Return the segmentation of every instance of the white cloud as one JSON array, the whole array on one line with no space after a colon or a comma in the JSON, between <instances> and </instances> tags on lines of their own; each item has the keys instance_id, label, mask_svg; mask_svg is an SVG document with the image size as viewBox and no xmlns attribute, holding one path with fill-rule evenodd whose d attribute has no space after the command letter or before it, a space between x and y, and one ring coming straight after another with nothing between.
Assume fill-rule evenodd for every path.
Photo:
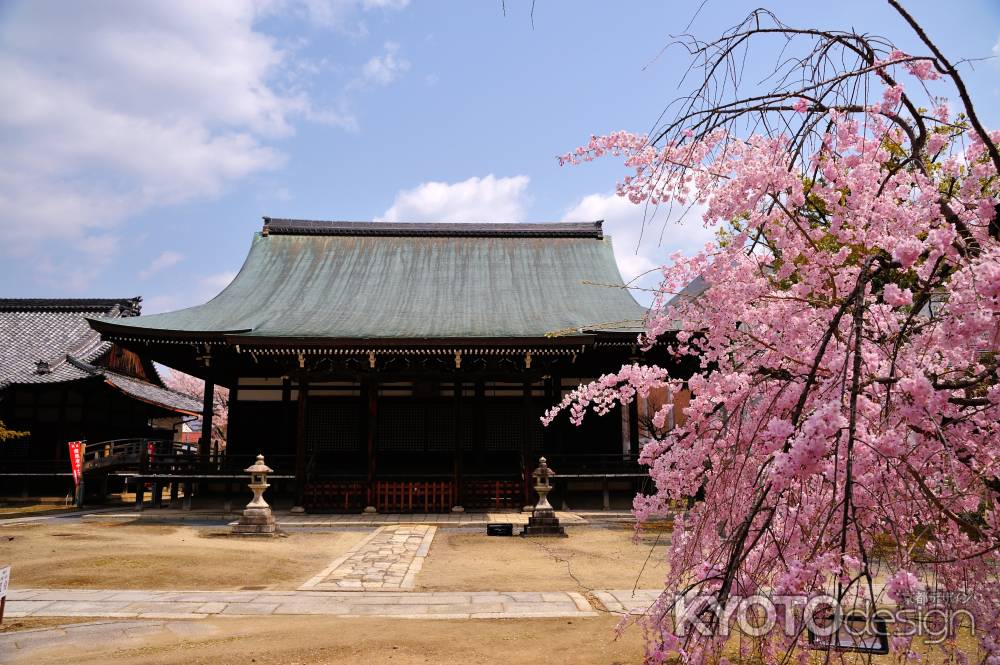
<instances>
[{"instance_id":1,"label":"white cloud","mask_svg":"<svg viewBox=\"0 0 1000 665\"><path fill-rule=\"evenodd\" d=\"M183 255L175 251L167 250L162 252L155 258L151 261L147 267L138 273L139 277L144 280L156 273L177 264L184 259Z\"/></svg>"},{"instance_id":2,"label":"white cloud","mask_svg":"<svg viewBox=\"0 0 1000 665\"><path fill-rule=\"evenodd\" d=\"M363 6L367 9L382 9L401 10L408 6L410 0L363 0Z\"/></svg>"},{"instance_id":3,"label":"white cloud","mask_svg":"<svg viewBox=\"0 0 1000 665\"><path fill-rule=\"evenodd\" d=\"M253 32L250 5L196 2L163 4L125 2L95 6L30 3L9 7L0 34L0 96L16 102L0 105L0 129L5 137L0 166L0 214L9 250L22 251L52 238L75 243L112 229L128 217L150 207L216 195L230 182L280 162L280 155L262 143L262 138L286 135L291 131L290 116L308 107L303 97L283 97L269 84L284 56L267 36Z\"/></svg>"},{"instance_id":4,"label":"white cloud","mask_svg":"<svg viewBox=\"0 0 1000 665\"><path fill-rule=\"evenodd\" d=\"M366 62L362 69L362 77L365 82L378 85L387 85L391 83L408 70L410 66L409 61L398 56L399 45L392 42L386 42L384 46L384 53L379 56L374 56Z\"/></svg>"},{"instance_id":5,"label":"white cloud","mask_svg":"<svg viewBox=\"0 0 1000 665\"><path fill-rule=\"evenodd\" d=\"M137 214L153 208L216 197L247 175L281 167L285 157L269 143L292 134L296 123L302 119L353 129L357 124L343 95L329 107L317 108L306 90L316 67L257 28L260 17L281 12L320 17L331 27L343 26L366 9L396 9L402 3L355 0L258 0L254 3L180 0L167 3L120 0L97 4L20 2L5 5L0 30L0 94L8 101L0 106L0 231L5 235L0 254L43 257L35 263L36 279L59 279L60 272L77 274L78 283L101 269L118 243L122 224ZM383 63L392 73L402 71L399 58Z\"/></svg>"},{"instance_id":6,"label":"white cloud","mask_svg":"<svg viewBox=\"0 0 1000 665\"><path fill-rule=\"evenodd\" d=\"M604 220L604 231L612 237L616 260L625 282L635 279L635 286L648 289L657 287L660 281L656 268L666 263L669 255L678 249L690 255L715 238L714 230L704 228L702 223L703 207L696 206L687 211L679 208L646 211L643 206L631 203L628 199L613 194L592 194L584 197L564 215L564 221L593 221ZM652 300L647 292L635 290L634 294L637 300L647 304Z\"/></svg>"},{"instance_id":7,"label":"white cloud","mask_svg":"<svg viewBox=\"0 0 1000 665\"><path fill-rule=\"evenodd\" d=\"M235 279L237 271L226 271L206 276L201 278L198 283L200 288L207 296L205 300L209 299L217 295Z\"/></svg>"},{"instance_id":8,"label":"white cloud","mask_svg":"<svg viewBox=\"0 0 1000 665\"><path fill-rule=\"evenodd\" d=\"M529 176L521 175L498 178L491 174L481 178L473 177L457 183L435 182L425 182L412 189L398 192L392 205L377 221L402 222L482 222L486 221L513 222L523 220L528 199L526 190L529 183Z\"/></svg>"},{"instance_id":9,"label":"white cloud","mask_svg":"<svg viewBox=\"0 0 1000 665\"><path fill-rule=\"evenodd\" d=\"M360 16L360 12L373 10L396 11L404 9L409 4L409 0L256 0L257 10L263 14L291 13L296 14L312 23L328 29L334 29L358 37L365 36L368 32L364 22Z\"/></svg>"},{"instance_id":10,"label":"white cloud","mask_svg":"<svg viewBox=\"0 0 1000 665\"><path fill-rule=\"evenodd\" d=\"M168 293L155 295L144 300L142 310L144 314L151 314L171 311L203 304L217 295L236 278L237 271L224 271L219 273L197 277L192 282L194 288L187 288L181 293Z\"/></svg>"},{"instance_id":11,"label":"white cloud","mask_svg":"<svg viewBox=\"0 0 1000 665\"><path fill-rule=\"evenodd\" d=\"M103 233L95 233L81 238L70 247L64 248L51 242L47 244L45 251L32 255L29 264L39 282L50 288L69 293L85 291L93 279L109 264L120 249L120 239L115 235Z\"/></svg>"}]
</instances>

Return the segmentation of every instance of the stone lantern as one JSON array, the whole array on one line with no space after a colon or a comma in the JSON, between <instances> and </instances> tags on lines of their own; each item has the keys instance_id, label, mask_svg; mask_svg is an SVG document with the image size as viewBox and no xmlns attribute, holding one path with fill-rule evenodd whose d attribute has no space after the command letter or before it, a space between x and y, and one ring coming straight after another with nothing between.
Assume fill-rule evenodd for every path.
<instances>
[{"instance_id":1,"label":"stone lantern","mask_svg":"<svg viewBox=\"0 0 1000 665\"><path fill-rule=\"evenodd\" d=\"M247 505L237 523L233 525L232 533L236 535L274 535L276 530L274 518L270 507L263 498L263 493L270 486L267 482L267 474L274 472L264 462L264 455L258 455L255 463L244 470L249 473L251 479L248 487L253 493L253 498Z\"/></svg>"},{"instance_id":2,"label":"stone lantern","mask_svg":"<svg viewBox=\"0 0 1000 665\"><path fill-rule=\"evenodd\" d=\"M535 484L534 488L539 498L532 512L541 510L548 511L553 511L553 508L546 497L551 490L550 478L555 475L555 471L549 468L545 457L540 457L538 468L531 474L535 479Z\"/></svg>"},{"instance_id":3,"label":"stone lantern","mask_svg":"<svg viewBox=\"0 0 1000 665\"><path fill-rule=\"evenodd\" d=\"M546 497L552 489L550 479L557 474L547 465L546 457L540 457L538 467L532 474L535 479L535 484L534 488L539 497L527 525L522 532L521 536L552 536L563 537L567 535L564 529L560 524L553 508Z\"/></svg>"}]
</instances>

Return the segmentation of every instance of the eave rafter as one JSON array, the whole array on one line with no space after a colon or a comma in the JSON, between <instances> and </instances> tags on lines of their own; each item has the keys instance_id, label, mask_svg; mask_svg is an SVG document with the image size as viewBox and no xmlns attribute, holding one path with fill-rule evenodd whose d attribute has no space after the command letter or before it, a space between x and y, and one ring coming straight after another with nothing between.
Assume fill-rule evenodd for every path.
<instances>
[{"instance_id":1,"label":"eave rafter","mask_svg":"<svg viewBox=\"0 0 1000 665\"><path fill-rule=\"evenodd\" d=\"M253 353L263 356L295 356L299 355L318 356L348 356L367 357L373 354L391 356L399 355L410 356L454 356L458 353L462 356L490 356L509 355L518 356L529 354L534 356L553 355L570 355L584 351L586 347L582 345L575 345L571 347L539 347L521 346L499 347L447 347L425 348L361 347L342 348L303 347L241 348L240 353Z\"/></svg>"}]
</instances>

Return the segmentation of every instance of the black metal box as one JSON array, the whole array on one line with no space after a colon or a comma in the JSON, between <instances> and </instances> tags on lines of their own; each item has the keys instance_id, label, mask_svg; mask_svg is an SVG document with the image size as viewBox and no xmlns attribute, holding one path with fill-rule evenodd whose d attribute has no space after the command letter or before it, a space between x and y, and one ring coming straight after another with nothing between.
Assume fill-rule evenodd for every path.
<instances>
[{"instance_id":1,"label":"black metal box","mask_svg":"<svg viewBox=\"0 0 1000 665\"><path fill-rule=\"evenodd\" d=\"M513 536L513 523L487 523L487 536Z\"/></svg>"}]
</instances>

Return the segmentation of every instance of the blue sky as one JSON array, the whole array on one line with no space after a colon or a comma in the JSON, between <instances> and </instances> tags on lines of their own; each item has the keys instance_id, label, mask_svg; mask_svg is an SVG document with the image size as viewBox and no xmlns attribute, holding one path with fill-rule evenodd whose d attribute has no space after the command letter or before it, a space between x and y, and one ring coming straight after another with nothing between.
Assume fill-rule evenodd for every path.
<instances>
[{"instance_id":1,"label":"blue sky","mask_svg":"<svg viewBox=\"0 0 1000 665\"><path fill-rule=\"evenodd\" d=\"M147 313L197 304L217 293L238 270L262 215L324 219L424 221L550 221L606 218L625 276L644 270L675 249L692 250L708 239L696 218L667 226L662 245L653 237L637 243L644 212L613 195L614 183L625 171L613 161L577 167L559 167L554 156L585 142L591 134L623 129L644 132L674 95L687 60L681 52L660 50L691 18L699 2L604 2L536 1L533 27L526 1L482 2L379 0L263 0L256 2L5 2L0 6L0 196L0 296L143 296ZM1000 1L966 0L953 4L908 0L906 4L953 59L1000 56ZM833 28L851 27L896 38L904 50L914 42L900 20L879 0L843 0L830 4L783 0L764 3L788 23ZM1000 127L1000 69L995 58L966 73L986 124ZM700 37L713 37L761 2L710 0L691 28ZM760 58L750 64L754 73L766 73L773 61Z\"/></svg>"}]
</instances>

